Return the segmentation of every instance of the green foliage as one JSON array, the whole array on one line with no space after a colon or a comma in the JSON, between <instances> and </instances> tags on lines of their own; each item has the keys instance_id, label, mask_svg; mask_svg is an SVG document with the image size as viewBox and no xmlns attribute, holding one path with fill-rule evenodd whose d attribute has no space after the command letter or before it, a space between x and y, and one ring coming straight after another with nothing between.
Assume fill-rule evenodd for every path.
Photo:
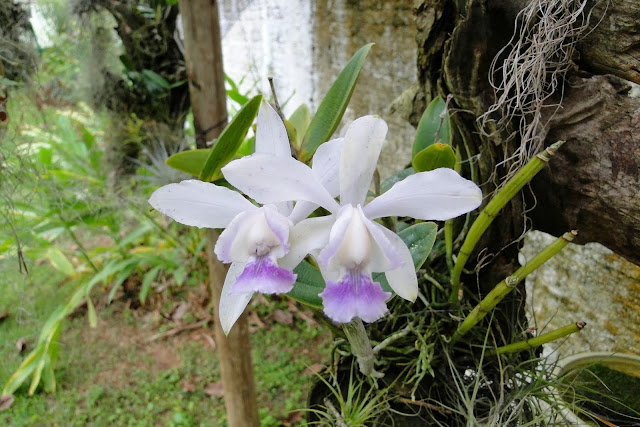
<instances>
[{"instance_id":1,"label":"green foliage","mask_svg":"<svg viewBox=\"0 0 640 427\"><path fill-rule=\"evenodd\" d=\"M417 154L429 146L437 142L451 145L451 124L449 116L446 111L446 103L438 96L433 99L427 107L422 116L419 123L414 140L412 151L412 158L415 158Z\"/></svg>"},{"instance_id":2,"label":"green foliage","mask_svg":"<svg viewBox=\"0 0 640 427\"><path fill-rule=\"evenodd\" d=\"M200 180L207 182L214 181L222 177L220 169L231 161L240 147L258 112L262 97L260 94L248 101L225 128L218 138L212 149L208 159L199 175Z\"/></svg>"},{"instance_id":3,"label":"green foliage","mask_svg":"<svg viewBox=\"0 0 640 427\"><path fill-rule=\"evenodd\" d=\"M453 149L450 145L438 142L436 142L422 150L413 158L412 163L416 172L425 172L440 168L447 168L454 169L457 159Z\"/></svg>"},{"instance_id":4,"label":"green foliage","mask_svg":"<svg viewBox=\"0 0 640 427\"><path fill-rule=\"evenodd\" d=\"M202 170L211 154L212 149L195 149L178 152L167 158L166 163L169 166L179 171L195 176L199 176Z\"/></svg>"},{"instance_id":5,"label":"green foliage","mask_svg":"<svg viewBox=\"0 0 640 427\"><path fill-rule=\"evenodd\" d=\"M328 140L335 131L345 111L357 82L358 77L367 55L374 43L370 43L360 48L354 55L343 69L323 99L316 113L313 117L303 137L298 158L304 162L308 162L312 157L316 150L320 145Z\"/></svg>"}]
</instances>

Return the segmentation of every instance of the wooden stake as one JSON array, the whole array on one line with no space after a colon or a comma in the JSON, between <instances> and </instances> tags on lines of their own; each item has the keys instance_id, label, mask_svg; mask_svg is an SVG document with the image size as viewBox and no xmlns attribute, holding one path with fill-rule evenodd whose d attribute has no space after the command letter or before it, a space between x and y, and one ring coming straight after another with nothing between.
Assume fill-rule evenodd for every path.
<instances>
[{"instance_id":1,"label":"wooden stake","mask_svg":"<svg viewBox=\"0 0 640 427\"><path fill-rule=\"evenodd\" d=\"M179 4L184 30L185 60L189 81L191 103L198 147L204 148L206 142L217 138L227 122L226 96L217 2L208 0L180 0ZM239 318L228 336L224 334L217 314L222 288L227 271L227 267L218 261L212 250L219 235L213 230L208 231L208 253L209 278L213 304L216 311L215 320L215 340L217 345L228 423L229 427L258 427L259 423L247 319L245 314Z\"/></svg>"}]
</instances>

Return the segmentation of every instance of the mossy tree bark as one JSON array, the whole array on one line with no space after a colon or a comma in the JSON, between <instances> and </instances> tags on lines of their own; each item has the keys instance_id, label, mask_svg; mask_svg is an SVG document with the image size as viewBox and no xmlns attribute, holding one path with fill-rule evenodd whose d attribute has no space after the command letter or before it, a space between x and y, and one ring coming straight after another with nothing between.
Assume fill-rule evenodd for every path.
<instances>
[{"instance_id":1,"label":"mossy tree bark","mask_svg":"<svg viewBox=\"0 0 640 427\"><path fill-rule=\"evenodd\" d=\"M538 131L546 146L558 140L568 141L549 165L532 183L532 191L516 197L503 210L484 236L466 267L471 268L491 260L473 276L466 276L466 291L485 295L498 282L517 269L518 244L513 244L529 227L559 235L571 229L579 229L578 244L596 240L635 263L640 263L640 99L629 96L630 86L627 81L640 83L640 4L636 0L608 1L588 1L581 16L588 17L588 25L579 38L566 40L576 48L558 85L542 105L541 125ZM478 179L485 195L490 194L508 175L510 163L502 160L512 157L522 142L520 135L512 135L520 124L513 122L489 135L477 119L496 102L496 93L490 82L491 63L497 55L500 62L506 56L502 50L512 39L519 12L533 2L548 6L568 2L560 0L418 0L415 10L417 27L419 92L414 99L414 118L418 117L430 99L437 95L451 96L450 109L460 134L457 144L460 148L464 139L477 167ZM511 314L524 300L521 294L502 306ZM549 76L542 76L540 84L549 83ZM541 11L535 19L543 19Z\"/></svg>"}]
</instances>

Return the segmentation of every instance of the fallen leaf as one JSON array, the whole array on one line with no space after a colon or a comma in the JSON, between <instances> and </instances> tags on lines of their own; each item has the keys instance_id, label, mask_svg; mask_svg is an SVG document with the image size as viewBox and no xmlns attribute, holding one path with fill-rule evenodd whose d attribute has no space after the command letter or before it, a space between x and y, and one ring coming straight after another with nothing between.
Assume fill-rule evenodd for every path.
<instances>
[{"instance_id":1,"label":"fallen leaf","mask_svg":"<svg viewBox=\"0 0 640 427\"><path fill-rule=\"evenodd\" d=\"M221 381L217 381L217 382L209 384L204 390L205 394L211 396L220 398L224 396L224 392Z\"/></svg>"},{"instance_id":2,"label":"fallen leaf","mask_svg":"<svg viewBox=\"0 0 640 427\"><path fill-rule=\"evenodd\" d=\"M21 355L25 352L27 351L28 346L25 338L23 337L24 338L20 338L16 341L15 345Z\"/></svg>"},{"instance_id":3,"label":"fallen leaf","mask_svg":"<svg viewBox=\"0 0 640 427\"><path fill-rule=\"evenodd\" d=\"M289 325L293 323L293 315L289 312L284 312L283 310L277 309L275 309L272 315L275 322L285 325Z\"/></svg>"},{"instance_id":4,"label":"fallen leaf","mask_svg":"<svg viewBox=\"0 0 640 427\"><path fill-rule=\"evenodd\" d=\"M195 385L191 382L187 380L182 380L181 383L182 390L185 392L189 392L190 393L195 392Z\"/></svg>"},{"instance_id":5,"label":"fallen leaf","mask_svg":"<svg viewBox=\"0 0 640 427\"><path fill-rule=\"evenodd\" d=\"M9 409L14 401L14 396L12 395L3 395L5 396L0 396L0 411L3 411Z\"/></svg>"},{"instance_id":6,"label":"fallen leaf","mask_svg":"<svg viewBox=\"0 0 640 427\"><path fill-rule=\"evenodd\" d=\"M320 363L316 363L309 366L308 366L303 370L302 375L314 375L318 374L324 370L326 366Z\"/></svg>"},{"instance_id":7,"label":"fallen leaf","mask_svg":"<svg viewBox=\"0 0 640 427\"><path fill-rule=\"evenodd\" d=\"M180 302L174 312L172 316L173 321L178 321L182 319L187 312L189 308L189 304L185 302Z\"/></svg>"},{"instance_id":8,"label":"fallen leaf","mask_svg":"<svg viewBox=\"0 0 640 427\"><path fill-rule=\"evenodd\" d=\"M282 427L283 426L288 427L298 423L303 420L303 411L298 410L296 411L291 411L286 418L281 420Z\"/></svg>"}]
</instances>

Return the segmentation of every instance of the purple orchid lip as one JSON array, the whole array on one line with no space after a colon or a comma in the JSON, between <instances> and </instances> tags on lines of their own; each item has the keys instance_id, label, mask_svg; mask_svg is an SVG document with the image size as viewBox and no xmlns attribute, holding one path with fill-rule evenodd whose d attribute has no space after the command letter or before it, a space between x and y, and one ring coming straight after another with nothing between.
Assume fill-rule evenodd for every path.
<instances>
[{"instance_id":1,"label":"purple orchid lip","mask_svg":"<svg viewBox=\"0 0 640 427\"><path fill-rule=\"evenodd\" d=\"M383 317L387 311L386 300L390 297L391 293L383 291L379 283L372 281L371 276L360 272L349 271L337 282L328 281L325 290L318 295L323 298L324 311L327 316L338 323L345 323L350 321L357 316L366 322L373 322Z\"/></svg>"},{"instance_id":2,"label":"purple orchid lip","mask_svg":"<svg viewBox=\"0 0 640 427\"><path fill-rule=\"evenodd\" d=\"M282 268L277 265L272 257L268 256L254 258L247 263L243 272L237 277L237 281L230 289L230 294L238 294L258 292L268 294L273 294L286 293L292 290L297 277L292 271Z\"/></svg>"}]
</instances>

